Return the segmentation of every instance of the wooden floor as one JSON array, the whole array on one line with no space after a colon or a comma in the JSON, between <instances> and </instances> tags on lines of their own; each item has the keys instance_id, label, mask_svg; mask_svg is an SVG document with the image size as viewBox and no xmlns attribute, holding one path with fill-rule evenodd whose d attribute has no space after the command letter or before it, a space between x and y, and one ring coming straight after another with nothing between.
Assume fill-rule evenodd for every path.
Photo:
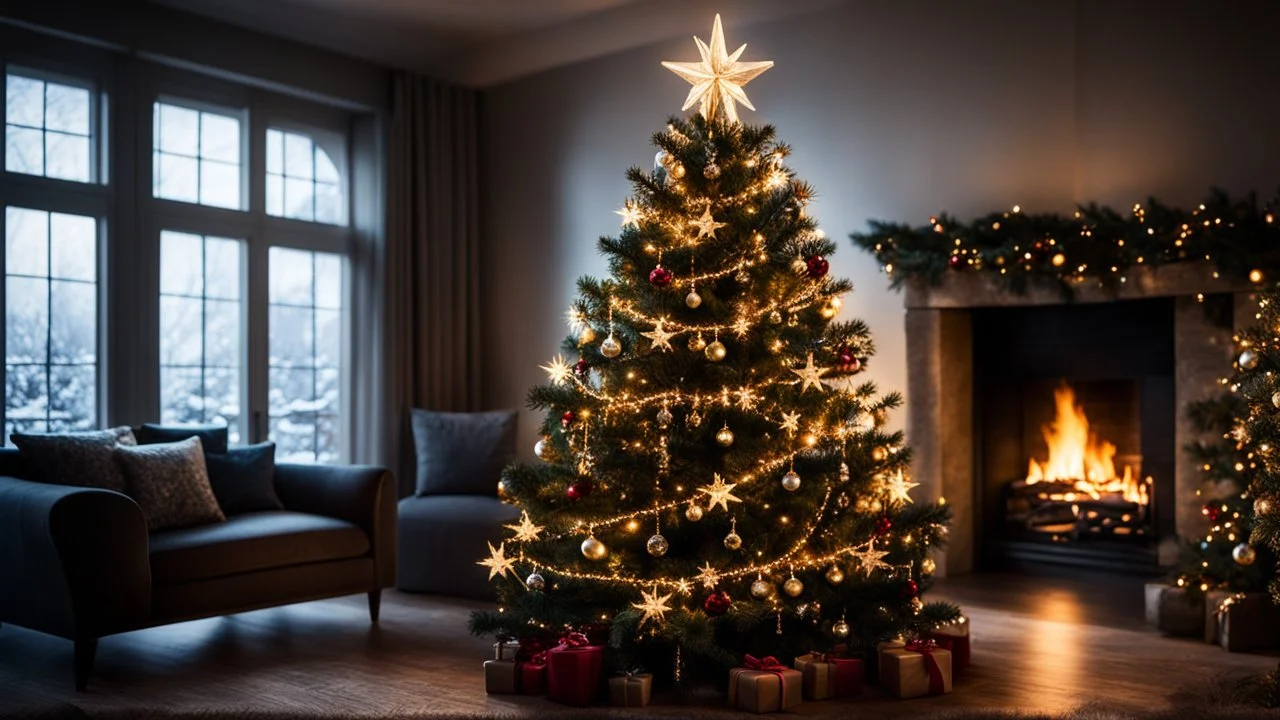
<instances>
[{"instance_id":1,"label":"wooden floor","mask_svg":"<svg viewBox=\"0 0 1280 720\"><path fill-rule=\"evenodd\" d=\"M61 708L81 717L145 717L152 711L244 717L272 714L315 717L602 716L612 711L597 709L575 713L538 698L484 695L481 662L490 652L488 641L467 635L466 616L476 603L391 592L384 600L380 625L369 625L364 595L151 629L102 641L95 671L87 693L71 691L71 644L12 626L0 627L0 717L21 716L20 710ZM1063 579L979 575L940 582L932 595L960 603L973 622L973 667L949 696L903 702L887 698L872 690L854 703L806 703L799 712L806 716L912 718L945 715L968 707L1061 712L1092 701L1125 712L1170 706L1170 695L1181 689L1197 692L1221 673L1259 674L1277 667L1276 655L1232 654L1194 640L1163 638L1142 626L1142 580L1121 576ZM654 706L647 713L669 718L685 715L734 717L714 709Z\"/></svg>"}]
</instances>

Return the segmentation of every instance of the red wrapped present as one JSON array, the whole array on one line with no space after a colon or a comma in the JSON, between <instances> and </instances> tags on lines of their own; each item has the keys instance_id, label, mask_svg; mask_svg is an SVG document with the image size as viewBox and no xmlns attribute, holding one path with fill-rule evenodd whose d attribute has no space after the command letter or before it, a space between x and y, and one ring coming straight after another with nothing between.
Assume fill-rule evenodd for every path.
<instances>
[{"instance_id":1,"label":"red wrapped present","mask_svg":"<svg viewBox=\"0 0 1280 720\"><path fill-rule=\"evenodd\" d=\"M737 709L760 713L784 711L801 703L803 692L803 677L800 672L783 666L772 656L758 659L748 654L744 660L744 667L730 669L729 701Z\"/></svg>"},{"instance_id":2,"label":"red wrapped present","mask_svg":"<svg viewBox=\"0 0 1280 720\"><path fill-rule=\"evenodd\" d=\"M515 655L515 666L519 693L529 695L541 695L546 694L547 682L547 651L544 644L541 640L529 638L522 640L519 644L519 648Z\"/></svg>"},{"instance_id":3,"label":"red wrapped present","mask_svg":"<svg viewBox=\"0 0 1280 720\"><path fill-rule=\"evenodd\" d=\"M890 692L901 699L945 694L952 691L951 652L939 648L932 640L914 640L905 644L897 643L882 643L879 648L880 681Z\"/></svg>"},{"instance_id":4,"label":"red wrapped present","mask_svg":"<svg viewBox=\"0 0 1280 720\"><path fill-rule=\"evenodd\" d=\"M603 646L590 644L586 636L580 633L570 633L561 640L560 645L547 651L547 695L549 699L565 704L583 706L591 704L596 698L602 682L603 658Z\"/></svg>"},{"instance_id":5,"label":"red wrapped present","mask_svg":"<svg viewBox=\"0 0 1280 720\"><path fill-rule=\"evenodd\" d=\"M952 652L952 673L959 674L965 670L970 662L971 651L970 640L970 625L967 617L961 616L957 621L941 626L930 632L924 634L923 638L935 640L937 646Z\"/></svg>"},{"instance_id":6,"label":"red wrapped present","mask_svg":"<svg viewBox=\"0 0 1280 720\"><path fill-rule=\"evenodd\" d=\"M824 653L812 652L795 659L795 668L803 674L803 695L806 700L822 700L854 696L862 692L865 672L862 660L838 657L833 653Z\"/></svg>"}]
</instances>

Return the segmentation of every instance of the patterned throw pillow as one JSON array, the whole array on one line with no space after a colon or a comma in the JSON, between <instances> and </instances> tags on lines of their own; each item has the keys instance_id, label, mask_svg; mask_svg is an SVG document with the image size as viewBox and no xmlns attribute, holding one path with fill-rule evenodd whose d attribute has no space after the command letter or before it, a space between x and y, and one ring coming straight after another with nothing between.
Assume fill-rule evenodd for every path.
<instances>
[{"instance_id":1,"label":"patterned throw pillow","mask_svg":"<svg viewBox=\"0 0 1280 720\"><path fill-rule=\"evenodd\" d=\"M174 443L163 443L132 447L121 446L118 450L118 458L125 475L128 494L138 503L146 519L149 531L221 522L225 519L210 485L200 438L193 437Z\"/></svg>"},{"instance_id":2,"label":"patterned throw pillow","mask_svg":"<svg viewBox=\"0 0 1280 720\"><path fill-rule=\"evenodd\" d=\"M122 492L126 491L124 476L114 457L117 446L135 446L136 442L130 428L126 426L99 431L52 434L32 434L12 433L11 440L18 447L34 478L46 483L100 488Z\"/></svg>"}]
</instances>

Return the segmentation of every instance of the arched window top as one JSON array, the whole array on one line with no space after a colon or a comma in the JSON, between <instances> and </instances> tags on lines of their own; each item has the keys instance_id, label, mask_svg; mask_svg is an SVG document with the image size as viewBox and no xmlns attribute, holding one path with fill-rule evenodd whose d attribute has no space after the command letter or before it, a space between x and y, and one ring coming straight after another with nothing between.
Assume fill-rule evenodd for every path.
<instances>
[{"instance_id":1,"label":"arched window top","mask_svg":"<svg viewBox=\"0 0 1280 720\"><path fill-rule=\"evenodd\" d=\"M266 195L266 210L269 215L311 222L345 225L347 221L340 142L325 143L323 139L293 131L272 128L267 130Z\"/></svg>"}]
</instances>

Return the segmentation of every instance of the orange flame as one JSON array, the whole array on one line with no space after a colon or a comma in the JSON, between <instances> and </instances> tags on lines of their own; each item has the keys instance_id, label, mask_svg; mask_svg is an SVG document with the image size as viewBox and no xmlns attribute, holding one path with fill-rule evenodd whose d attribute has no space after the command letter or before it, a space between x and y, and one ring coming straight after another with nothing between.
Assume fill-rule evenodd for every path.
<instances>
[{"instance_id":1,"label":"orange flame","mask_svg":"<svg viewBox=\"0 0 1280 720\"><path fill-rule=\"evenodd\" d=\"M1113 443L1098 440L1095 434L1090 431L1089 422L1082 408L1076 404L1075 392L1065 384L1054 391L1055 415L1053 422L1041 428L1048 450L1048 459L1043 465L1030 459L1026 483L1031 484L1043 481L1073 482L1075 490L1096 500L1104 494L1120 494L1127 501L1146 505L1148 497L1147 485L1134 477L1132 468L1126 465L1121 476L1117 478L1114 460L1117 449Z\"/></svg>"}]
</instances>

